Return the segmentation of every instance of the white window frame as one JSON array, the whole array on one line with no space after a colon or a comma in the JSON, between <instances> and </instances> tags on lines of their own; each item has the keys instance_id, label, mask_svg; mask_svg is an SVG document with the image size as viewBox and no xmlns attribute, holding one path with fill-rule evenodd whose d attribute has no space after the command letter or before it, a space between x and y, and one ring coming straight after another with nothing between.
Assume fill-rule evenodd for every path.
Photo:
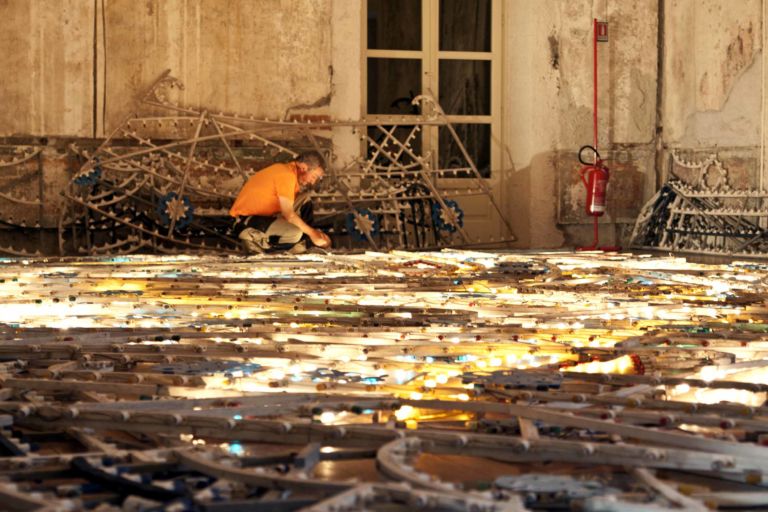
<instances>
[{"instance_id":1,"label":"white window frame","mask_svg":"<svg viewBox=\"0 0 768 512\"><path fill-rule=\"evenodd\" d=\"M368 87L367 64L368 58L409 59L420 59L422 64L422 93L431 95L438 101L439 81L439 60L482 60L491 62L491 115L447 115L448 121L453 124L491 124L490 155L490 181L497 177L494 171L501 168L501 151L499 141L503 140L501 133L501 114L502 38L503 0L491 0L491 47L489 52L439 51L439 0L422 0L422 50L392 50L368 49L367 18L367 2L364 1L362 16L362 43L363 47L361 67L362 75L361 111L367 119L383 123L397 121L416 121L423 118L413 115L400 115L394 116L367 114L368 99L367 94ZM422 132L422 150L424 155L430 154L430 166L437 168L439 136L438 128L433 126L425 126ZM444 178L439 181L442 186L459 186L466 181L460 178L450 179Z\"/></svg>"}]
</instances>

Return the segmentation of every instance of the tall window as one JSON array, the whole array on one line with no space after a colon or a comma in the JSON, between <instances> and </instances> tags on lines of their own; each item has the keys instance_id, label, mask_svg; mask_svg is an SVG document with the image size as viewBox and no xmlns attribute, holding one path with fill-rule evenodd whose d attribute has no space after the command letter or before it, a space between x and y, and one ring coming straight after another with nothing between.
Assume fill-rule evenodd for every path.
<instances>
[{"instance_id":1,"label":"tall window","mask_svg":"<svg viewBox=\"0 0 768 512\"><path fill-rule=\"evenodd\" d=\"M395 116L415 116L421 113L409 101L418 94L430 94L439 102L482 175L488 178L497 158L491 142L500 125L499 84L500 68L494 64L500 50L501 0L367 0L366 27L367 50L366 54L365 109L369 118ZM422 152L430 151L434 159L433 164L445 169L460 166L464 159L447 128L429 127L423 131L420 140L411 141L415 148Z\"/></svg>"}]
</instances>

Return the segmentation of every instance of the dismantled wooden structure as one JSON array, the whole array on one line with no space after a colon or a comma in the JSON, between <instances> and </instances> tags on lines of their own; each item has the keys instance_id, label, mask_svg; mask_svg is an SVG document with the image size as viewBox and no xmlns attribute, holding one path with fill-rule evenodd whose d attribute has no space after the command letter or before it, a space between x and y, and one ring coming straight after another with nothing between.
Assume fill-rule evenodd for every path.
<instances>
[{"instance_id":1,"label":"dismantled wooden structure","mask_svg":"<svg viewBox=\"0 0 768 512\"><path fill-rule=\"evenodd\" d=\"M767 507L768 437L767 381L768 317L765 300L768 266L754 263L695 265L680 259L580 253L509 254L448 250L441 252L406 252L268 257L194 256L133 256L0 261L0 398L0 498L8 510L314 510L444 510L489 511L537 509L626 510L704 510L708 507Z\"/></svg>"}]
</instances>

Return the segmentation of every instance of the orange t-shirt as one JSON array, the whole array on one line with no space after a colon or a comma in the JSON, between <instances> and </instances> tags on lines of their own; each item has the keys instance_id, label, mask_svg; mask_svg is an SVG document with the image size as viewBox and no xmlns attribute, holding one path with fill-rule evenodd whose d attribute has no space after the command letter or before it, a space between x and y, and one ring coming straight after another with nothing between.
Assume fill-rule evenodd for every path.
<instances>
[{"instance_id":1,"label":"orange t-shirt","mask_svg":"<svg viewBox=\"0 0 768 512\"><path fill-rule=\"evenodd\" d=\"M292 163L276 163L257 172L248 180L239 193L229 212L232 217L253 215L266 216L275 215L281 211L278 197L282 196L293 202L299 189L296 165Z\"/></svg>"}]
</instances>

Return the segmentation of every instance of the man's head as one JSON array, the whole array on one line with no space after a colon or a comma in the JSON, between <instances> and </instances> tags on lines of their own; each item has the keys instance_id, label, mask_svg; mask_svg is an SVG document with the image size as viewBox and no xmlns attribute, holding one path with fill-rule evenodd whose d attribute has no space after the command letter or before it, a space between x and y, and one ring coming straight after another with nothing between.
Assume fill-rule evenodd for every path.
<instances>
[{"instance_id":1,"label":"man's head","mask_svg":"<svg viewBox=\"0 0 768 512\"><path fill-rule=\"evenodd\" d=\"M325 163L323 158L318 151L309 151L300 154L295 160L298 170L299 168L298 178L300 186L305 187L314 185L324 177L324 171Z\"/></svg>"}]
</instances>

